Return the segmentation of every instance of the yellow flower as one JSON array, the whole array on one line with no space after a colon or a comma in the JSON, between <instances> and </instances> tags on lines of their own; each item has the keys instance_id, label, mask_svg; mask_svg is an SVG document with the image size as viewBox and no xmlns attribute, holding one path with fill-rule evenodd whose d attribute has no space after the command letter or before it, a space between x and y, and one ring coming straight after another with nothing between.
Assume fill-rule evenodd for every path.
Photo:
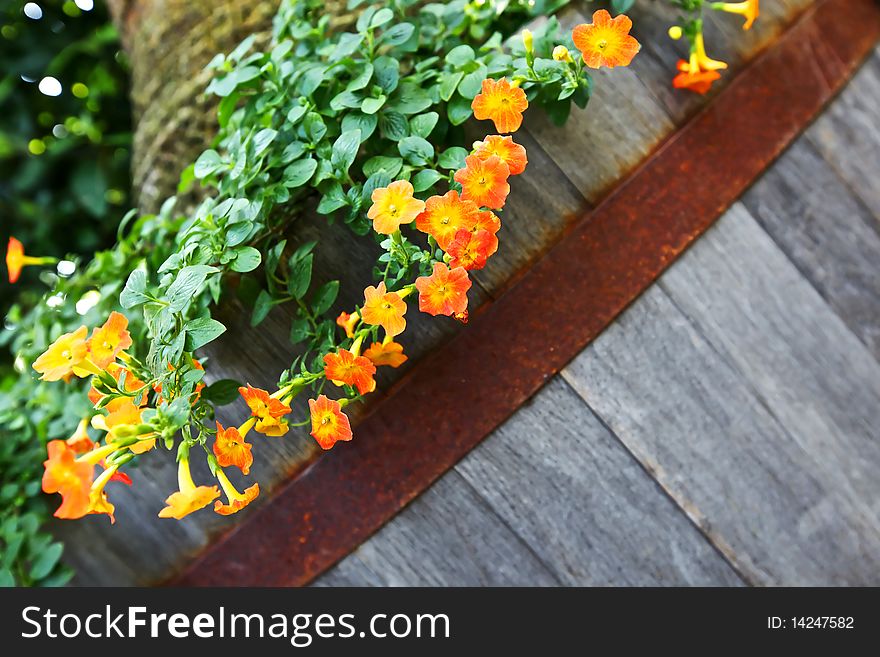
<instances>
[{"instance_id":1,"label":"yellow flower","mask_svg":"<svg viewBox=\"0 0 880 657\"><path fill-rule=\"evenodd\" d=\"M184 456L179 460L178 472L179 491L172 494L164 502L169 505L159 511L159 517L181 519L187 515L206 506L220 496L220 492L218 486L196 486L193 482L189 466L188 457Z\"/></svg>"},{"instance_id":2,"label":"yellow flower","mask_svg":"<svg viewBox=\"0 0 880 657\"><path fill-rule=\"evenodd\" d=\"M719 10L730 13L739 14L745 18L745 22L743 25L743 30L749 30L760 14L759 0L748 0L740 2L716 2L711 5L713 9Z\"/></svg>"},{"instance_id":3,"label":"yellow flower","mask_svg":"<svg viewBox=\"0 0 880 657\"><path fill-rule=\"evenodd\" d=\"M86 326L81 326L77 330L60 336L33 364L33 369L40 373L42 380L55 381L68 377L75 372L80 377L79 371L73 371L84 363L88 353L88 348L86 342L87 330Z\"/></svg>"},{"instance_id":4,"label":"yellow flower","mask_svg":"<svg viewBox=\"0 0 880 657\"><path fill-rule=\"evenodd\" d=\"M251 503L259 494L259 484L256 483L248 488L242 493L238 492L227 477L222 469L218 469L216 475L228 499L228 504L224 504L217 500L214 505L214 511L221 515L231 515L239 511Z\"/></svg>"},{"instance_id":5,"label":"yellow flower","mask_svg":"<svg viewBox=\"0 0 880 657\"><path fill-rule=\"evenodd\" d=\"M371 196L373 203L366 216L373 221L374 230L379 233L389 235L399 230L400 225L411 223L425 209L425 203L413 197L414 191L412 184L407 181L400 180L392 183L387 187L374 190Z\"/></svg>"}]
</instances>

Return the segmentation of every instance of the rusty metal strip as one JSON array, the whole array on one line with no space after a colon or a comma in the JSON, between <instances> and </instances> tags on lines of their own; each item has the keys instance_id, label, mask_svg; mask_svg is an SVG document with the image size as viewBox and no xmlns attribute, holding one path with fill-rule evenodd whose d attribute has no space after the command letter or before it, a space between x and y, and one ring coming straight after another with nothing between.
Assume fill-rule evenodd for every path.
<instances>
[{"instance_id":1,"label":"rusty metal strip","mask_svg":"<svg viewBox=\"0 0 880 657\"><path fill-rule=\"evenodd\" d=\"M304 585L360 544L480 442L588 344L710 226L775 159L841 87L880 37L880 6L873 0L824 0L811 9L767 51L754 61L703 111L680 130L505 293L473 319L469 327L421 363L357 428L357 439L318 461L283 487L271 501L208 550L174 583L180 585Z\"/></svg>"}]
</instances>

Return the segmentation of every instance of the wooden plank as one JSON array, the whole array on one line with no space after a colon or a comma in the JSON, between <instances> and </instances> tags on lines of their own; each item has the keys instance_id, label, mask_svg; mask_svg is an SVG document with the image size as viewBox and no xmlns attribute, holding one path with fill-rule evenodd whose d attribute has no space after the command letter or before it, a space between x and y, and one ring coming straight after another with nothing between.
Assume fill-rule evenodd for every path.
<instances>
[{"instance_id":1,"label":"wooden plank","mask_svg":"<svg viewBox=\"0 0 880 657\"><path fill-rule=\"evenodd\" d=\"M853 332L871 351L875 357L880 357L880 278L876 270L880 257L880 237L877 220L844 183L837 177L827 161L818 154L807 138L801 138L764 176L742 199L747 209Z\"/></svg>"},{"instance_id":2,"label":"wooden plank","mask_svg":"<svg viewBox=\"0 0 880 657\"><path fill-rule=\"evenodd\" d=\"M465 586L558 585L559 581L542 562L542 553L533 551L506 525L460 475L450 472L404 510L396 519L314 583L320 586Z\"/></svg>"},{"instance_id":3,"label":"wooden plank","mask_svg":"<svg viewBox=\"0 0 880 657\"><path fill-rule=\"evenodd\" d=\"M877 118L880 105L880 47L878 47L838 100L820 117L807 133L810 140L872 211L876 220L880 221L880 187L877 183L877 173L880 169L880 123Z\"/></svg>"},{"instance_id":4,"label":"wooden plank","mask_svg":"<svg viewBox=\"0 0 880 657\"><path fill-rule=\"evenodd\" d=\"M739 585L742 581L728 564L564 381L556 377L455 468L488 502L508 526L523 538L564 585Z\"/></svg>"},{"instance_id":5,"label":"wooden plank","mask_svg":"<svg viewBox=\"0 0 880 657\"><path fill-rule=\"evenodd\" d=\"M880 579L880 523L875 503L880 490L875 474L880 463L880 448L871 435L880 424L880 367L768 238L740 204L735 206L631 309L563 372L565 377L732 562L756 584L876 584Z\"/></svg>"}]
</instances>

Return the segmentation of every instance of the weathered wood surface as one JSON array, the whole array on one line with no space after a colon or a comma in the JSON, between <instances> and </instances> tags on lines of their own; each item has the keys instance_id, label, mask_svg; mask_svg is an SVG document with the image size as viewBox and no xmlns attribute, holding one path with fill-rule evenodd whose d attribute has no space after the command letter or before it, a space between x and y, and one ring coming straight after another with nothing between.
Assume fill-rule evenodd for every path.
<instances>
[{"instance_id":1,"label":"weathered wood surface","mask_svg":"<svg viewBox=\"0 0 880 657\"><path fill-rule=\"evenodd\" d=\"M531 115L521 138L528 148L531 168L514 182L511 201L503 219L501 251L479 275L470 298L474 309L490 296L499 294L517 272L530 264L560 238L571 219L600 198L613 184L631 170L706 100L682 94L688 109L676 111L668 91L677 45L661 34L669 23L669 14L659 10L661 2L648 2L633 12L637 34L647 46L630 68L596 74L596 93L586 112L575 111L566 128L553 128L538 114ZM218 518L210 513L198 514L179 524L154 517L166 495L176 488L172 458L156 456L136 474L136 488L115 492L119 522L112 530L95 517L58 527L70 545L65 558L79 570L78 583L146 583L164 578L206 545L210 538L248 514L230 520ZM211 354L215 362L211 377L231 377L268 388L293 353L286 339L291 319L287 309L276 310L257 331L248 327L248 312L235 303L223 307L224 319L231 327L226 339ZM321 219L305 219L293 228L295 239L305 241L320 230L323 234L317 278L341 278L348 282L340 296L339 308L351 306L360 296L361 281L367 280L374 249L366 240L355 240L338 226L329 237ZM320 455L304 428L281 439L260 437L253 473L263 487L265 500L273 487ZM761 31L743 34L738 28L730 37L728 58L734 67L740 66L799 13L809 1L764 1ZM462 327L454 323L428 319L414 311L407 316L414 324L405 342L413 364L421 353L429 351ZM225 424L238 423L245 413L242 403L221 409L219 420ZM571 26L592 10L588 5L568 11L562 20ZM686 581L686 568L677 574L678 581ZM197 480L207 480L207 473L196 471Z\"/></svg>"}]
</instances>

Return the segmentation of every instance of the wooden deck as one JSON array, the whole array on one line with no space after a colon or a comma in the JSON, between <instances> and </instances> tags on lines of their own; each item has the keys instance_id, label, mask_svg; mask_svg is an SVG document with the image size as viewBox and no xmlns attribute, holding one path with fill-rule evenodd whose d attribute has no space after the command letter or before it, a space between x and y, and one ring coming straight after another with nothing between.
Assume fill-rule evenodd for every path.
<instances>
[{"instance_id":1,"label":"wooden deck","mask_svg":"<svg viewBox=\"0 0 880 657\"><path fill-rule=\"evenodd\" d=\"M875 52L837 101L724 217L613 325L483 443L385 527L316 583L320 584L877 584L880 555L880 480L875 476L880 462L880 280L875 271L880 258L880 196L875 180L880 168L880 53ZM662 35L672 16L662 3L642 2L633 14L644 48L631 69L598 74L595 99L562 132L533 115L522 138L530 154L530 170L514 188L499 255L479 276L473 305L496 297L563 234L572 219L586 210L708 101L667 88L675 45ZM121 584L162 580L192 558L228 522L206 513L176 525L151 518L175 480L172 462L147 465L134 490L118 494L119 523L111 531L95 519L62 527L70 545L66 558L79 569L78 584ZM728 80L812 3L807 0L764 0L762 19L750 33L740 33L737 21L713 19L717 55L734 63ZM312 441L303 435L261 444L254 471L259 481L278 484L317 458ZM290 319L279 311L259 333L239 325L230 333L280 362L290 356L282 340ZM267 386L277 373L261 371L235 343L216 354L225 375ZM420 320L408 340L426 354L459 327ZM332 272L342 249L357 249L353 269L365 268L370 254L340 232L338 252L323 254L323 271ZM296 229L300 240L321 225L307 220ZM582 21L577 12L568 12L567 23ZM342 300L356 299L357 289L348 289Z\"/></svg>"}]
</instances>

